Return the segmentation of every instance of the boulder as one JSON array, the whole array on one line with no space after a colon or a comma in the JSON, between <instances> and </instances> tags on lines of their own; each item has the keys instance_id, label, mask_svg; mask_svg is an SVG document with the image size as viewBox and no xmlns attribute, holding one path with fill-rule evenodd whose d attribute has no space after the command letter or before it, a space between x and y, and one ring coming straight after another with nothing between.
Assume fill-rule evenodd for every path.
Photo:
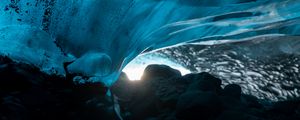
<instances>
[{"instance_id":1,"label":"boulder","mask_svg":"<svg viewBox=\"0 0 300 120\"><path fill-rule=\"evenodd\" d=\"M158 78L166 79L174 77L180 77L181 75L180 71L172 68L168 66L164 65L152 64L154 65L149 65L145 68L143 76L142 75L141 80L155 79Z\"/></svg>"},{"instance_id":2,"label":"boulder","mask_svg":"<svg viewBox=\"0 0 300 120\"><path fill-rule=\"evenodd\" d=\"M119 78L116 82L111 88L112 93L116 95L117 96L119 100L124 101L130 101L132 98L133 94L133 90L135 86L133 86L133 82L129 80L126 74L122 72Z\"/></svg>"},{"instance_id":3,"label":"boulder","mask_svg":"<svg viewBox=\"0 0 300 120\"><path fill-rule=\"evenodd\" d=\"M188 88L188 91L198 90L205 91L211 91L216 93L220 93L221 89L221 81L222 83L221 79L217 78L206 72L201 72L203 73L199 73L194 76L192 82Z\"/></svg>"},{"instance_id":4,"label":"boulder","mask_svg":"<svg viewBox=\"0 0 300 120\"><path fill-rule=\"evenodd\" d=\"M223 91L223 94L226 96L230 96L236 98L240 99L238 98L240 98L242 93L241 94L242 91L240 86L236 84L230 84L226 86L225 87Z\"/></svg>"},{"instance_id":5,"label":"boulder","mask_svg":"<svg viewBox=\"0 0 300 120\"><path fill-rule=\"evenodd\" d=\"M90 83L86 82L86 84L74 84L71 78L65 78L61 76L49 75L42 72L37 68L29 64L25 64L20 62L14 62L8 58L4 57L0 57L0 77L1 75L0 83L0 119L6 120L7 119L18 120L29 119L27 120L52 119L69 119L76 120L85 119L89 120L108 119L117 119L112 106L113 104L105 95L107 87L100 83Z\"/></svg>"},{"instance_id":6,"label":"boulder","mask_svg":"<svg viewBox=\"0 0 300 120\"><path fill-rule=\"evenodd\" d=\"M187 91L179 97L176 108L176 118L182 120L195 119L195 117L199 119L212 119L219 114L222 108L220 101L217 95L213 92L193 91Z\"/></svg>"},{"instance_id":7,"label":"boulder","mask_svg":"<svg viewBox=\"0 0 300 120\"><path fill-rule=\"evenodd\" d=\"M235 110L237 111L246 109L246 105L242 103L240 99L237 99L233 97L229 96L219 96L220 99L224 108L224 109Z\"/></svg>"},{"instance_id":8,"label":"boulder","mask_svg":"<svg viewBox=\"0 0 300 120\"><path fill-rule=\"evenodd\" d=\"M219 120L263 120L261 119L251 115L249 115L245 113L238 111L225 111L216 119Z\"/></svg>"}]
</instances>

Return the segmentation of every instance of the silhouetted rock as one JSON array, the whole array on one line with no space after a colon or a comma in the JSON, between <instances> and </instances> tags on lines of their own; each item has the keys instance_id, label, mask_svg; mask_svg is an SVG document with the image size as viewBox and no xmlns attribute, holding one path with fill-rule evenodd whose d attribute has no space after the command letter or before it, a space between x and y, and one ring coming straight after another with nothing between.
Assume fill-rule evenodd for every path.
<instances>
[{"instance_id":1,"label":"silhouetted rock","mask_svg":"<svg viewBox=\"0 0 300 120\"><path fill-rule=\"evenodd\" d=\"M144 73L141 79L142 80L154 79L159 78L166 79L174 77L178 77L182 75L181 74L179 70L177 70L165 65L161 65L153 64L154 65L150 65L145 68Z\"/></svg>"},{"instance_id":2,"label":"silhouetted rock","mask_svg":"<svg viewBox=\"0 0 300 120\"><path fill-rule=\"evenodd\" d=\"M235 84L230 84L221 89L222 80L217 78L206 72L181 76L179 71L163 65L152 65L148 66L142 81L130 81L124 72L117 82L111 89L113 97L106 96L107 89L102 83L90 83L86 81L80 84L73 81L74 75L67 74L67 77L50 75L44 74L38 69L27 64L20 63L16 63L5 57L0 57L0 120L34 120L47 119L82 120L97 120L101 119L108 120L115 120L119 119L117 116L116 107L120 105L120 114L124 120L192 120L196 119L209 120L300 120L300 99L294 99L285 101L273 102L258 99L254 96L243 94L240 86Z\"/></svg>"},{"instance_id":3,"label":"silhouetted rock","mask_svg":"<svg viewBox=\"0 0 300 120\"><path fill-rule=\"evenodd\" d=\"M276 116L280 118L285 117L291 119L298 118L293 116L292 117L283 112L277 115L270 114L276 112L270 112L266 111L267 108L262 105L256 97L249 95L242 94L241 86L234 84L229 84L223 89L221 88L222 80L215 77L209 73L203 72L204 73L190 74L182 76L173 76L167 77L160 74L148 74L147 78L134 84L135 86L129 94L134 94L132 98L127 105L120 107L128 107L129 119L137 120L141 119L166 120L172 120L176 119L180 120L199 119L204 119L215 120L213 119L223 120L276 120L275 117L271 117L267 115L271 115ZM161 69L151 69L151 73L160 73ZM291 114L293 115L297 115L297 109L287 109L294 112ZM123 85L134 85L128 81L128 84L123 81ZM155 65L156 68L162 66ZM271 109L275 111L275 108Z\"/></svg>"},{"instance_id":4,"label":"silhouetted rock","mask_svg":"<svg viewBox=\"0 0 300 120\"><path fill-rule=\"evenodd\" d=\"M192 82L188 88L189 91L197 90L206 91L211 91L216 93L220 93L221 89L221 81L220 79L215 77L208 73L204 72L196 74L192 81Z\"/></svg>"},{"instance_id":5,"label":"silhouetted rock","mask_svg":"<svg viewBox=\"0 0 300 120\"><path fill-rule=\"evenodd\" d=\"M275 103L272 110L275 112L290 114L292 114L297 108L299 104L300 106L300 101L298 100L290 100L286 101L282 101Z\"/></svg>"},{"instance_id":6,"label":"silhouetted rock","mask_svg":"<svg viewBox=\"0 0 300 120\"><path fill-rule=\"evenodd\" d=\"M181 95L177 103L176 110L176 117L179 119L186 120L191 119L195 119L195 115L196 116L201 119L212 119L216 117L220 112L222 108L221 102L216 94L212 92L192 91L188 91Z\"/></svg>"},{"instance_id":7,"label":"silhouetted rock","mask_svg":"<svg viewBox=\"0 0 300 120\"><path fill-rule=\"evenodd\" d=\"M0 102L0 120L56 120L64 119L67 120L85 120L112 119L117 119L117 118L113 109L113 102L105 96L106 88L100 83L73 84L72 78L65 79L67 78L60 76L49 75L40 71L39 69L27 64L14 62L5 57L0 57Z\"/></svg>"},{"instance_id":8,"label":"silhouetted rock","mask_svg":"<svg viewBox=\"0 0 300 120\"><path fill-rule=\"evenodd\" d=\"M227 96L230 96L236 98L240 98L242 93L241 94L242 90L241 92L241 87L238 85L234 84L230 84L226 86L225 87L223 91L223 94Z\"/></svg>"},{"instance_id":9,"label":"silhouetted rock","mask_svg":"<svg viewBox=\"0 0 300 120\"><path fill-rule=\"evenodd\" d=\"M220 99L223 105L224 109L238 110L242 110L246 109L246 105L242 103L243 102L239 99L235 98L231 96L219 96Z\"/></svg>"},{"instance_id":10,"label":"silhouetted rock","mask_svg":"<svg viewBox=\"0 0 300 120\"><path fill-rule=\"evenodd\" d=\"M216 119L219 120L263 120L261 119L256 117L245 113L244 112L236 111L225 111Z\"/></svg>"},{"instance_id":11,"label":"silhouetted rock","mask_svg":"<svg viewBox=\"0 0 300 120\"><path fill-rule=\"evenodd\" d=\"M122 72L118 80L117 81L111 88L112 93L116 96L119 101L119 102L121 105L126 104L132 100L133 100L133 97L135 93L133 92L136 91L137 87L135 87L139 85L137 85L133 82L129 80L126 74Z\"/></svg>"},{"instance_id":12,"label":"silhouetted rock","mask_svg":"<svg viewBox=\"0 0 300 120\"><path fill-rule=\"evenodd\" d=\"M262 109L263 107L263 106L260 102L259 104L259 100L254 96L242 94L241 96L241 100L247 107L252 108Z\"/></svg>"}]
</instances>

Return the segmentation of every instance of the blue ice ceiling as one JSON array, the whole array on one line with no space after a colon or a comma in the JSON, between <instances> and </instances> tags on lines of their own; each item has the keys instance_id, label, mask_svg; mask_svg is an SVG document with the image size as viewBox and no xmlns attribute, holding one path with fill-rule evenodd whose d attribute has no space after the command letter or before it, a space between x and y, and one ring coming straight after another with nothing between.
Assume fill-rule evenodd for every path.
<instances>
[{"instance_id":1,"label":"blue ice ceiling","mask_svg":"<svg viewBox=\"0 0 300 120\"><path fill-rule=\"evenodd\" d=\"M295 36L299 35L300 0L1 0L0 5L0 54L11 58L17 61L32 64L51 74L66 75L62 63L70 61L75 61L67 67L68 71L89 76L91 81L103 82L108 86L112 85L118 77L123 68L133 59L139 54L174 45L193 43L211 40L241 40L247 38L263 36Z\"/></svg>"}]
</instances>

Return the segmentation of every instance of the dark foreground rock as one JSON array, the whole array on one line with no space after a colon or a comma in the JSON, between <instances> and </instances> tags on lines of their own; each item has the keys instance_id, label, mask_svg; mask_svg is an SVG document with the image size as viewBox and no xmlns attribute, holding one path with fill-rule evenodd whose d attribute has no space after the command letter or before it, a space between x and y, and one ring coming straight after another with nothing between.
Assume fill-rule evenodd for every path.
<instances>
[{"instance_id":1,"label":"dark foreground rock","mask_svg":"<svg viewBox=\"0 0 300 120\"><path fill-rule=\"evenodd\" d=\"M107 120L112 119L117 119L115 113L112 108L112 102L105 95L106 89L103 85L99 83L73 84L73 81L64 77L52 76L42 73L36 68L26 64L16 63L7 58L3 57L0 60L0 120L96 120L103 119Z\"/></svg>"},{"instance_id":2,"label":"dark foreground rock","mask_svg":"<svg viewBox=\"0 0 300 120\"><path fill-rule=\"evenodd\" d=\"M253 96L242 94L242 90L239 85L231 84L221 88L222 80L219 79L208 73L189 74L181 77L179 71L163 65L152 65L146 68L143 80L139 81L130 82L123 72L118 82L111 88L113 96L111 97L106 96L107 89L101 83L91 83L79 84L72 81L73 76L69 74L65 77L46 75L36 68L26 64L16 63L5 57L0 57L0 120L118 120L117 113L121 115L124 120L220 120L300 120L300 100L296 98L287 101L273 102L261 100L257 99Z\"/></svg>"},{"instance_id":3,"label":"dark foreground rock","mask_svg":"<svg viewBox=\"0 0 300 120\"><path fill-rule=\"evenodd\" d=\"M235 84L231 84L227 85L223 88L221 88L222 80L217 78L210 74L205 72L201 73L184 75L185 76L179 76L179 74L174 74L174 70L165 66L153 65L155 69L146 69L145 72L146 77L140 81L131 82L127 79L123 79L117 82L122 83L121 81L126 81L121 86L131 90L118 94L127 94L126 104L121 104L121 107L125 108L122 113L127 113L125 118L132 120L208 120L300 120L300 100L296 99L287 101L273 102L263 100L259 100L254 96L242 94L242 90L240 86ZM164 73L169 73L170 77L166 77ZM126 102L119 99L120 103ZM113 88L117 90L121 88Z\"/></svg>"},{"instance_id":4,"label":"dark foreground rock","mask_svg":"<svg viewBox=\"0 0 300 120\"><path fill-rule=\"evenodd\" d=\"M222 109L220 100L217 95L213 92L197 91L188 91L190 92L186 92L180 96L176 106L176 118L184 120L188 119L192 119L196 116L198 116L202 118L213 119L220 113Z\"/></svg>"}]
</instances>

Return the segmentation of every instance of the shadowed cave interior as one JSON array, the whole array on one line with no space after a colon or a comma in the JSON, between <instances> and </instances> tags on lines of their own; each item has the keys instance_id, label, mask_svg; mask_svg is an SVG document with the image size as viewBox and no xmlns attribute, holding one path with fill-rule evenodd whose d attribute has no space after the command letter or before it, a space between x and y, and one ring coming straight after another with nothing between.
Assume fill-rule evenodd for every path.
<instances>
[{"instance_id":1,"label":"shadowed cave interior","mask_svg":"<svg viewBox=\"0 0 300 120\"><path fill-rule=\"evenodd\" d=\"M255 96L242 93L243 90L239 84L230 84L224 85L222 80L206 72L188 74L184 76L177 70L165 65L154 64L147 66L140 81L130 81L124 72L122 73L118 81L111 88L112 96L106 96L107 88L103 83L91 83L87 82L83 84L73 81L74 74L67 74L67 77L51 76L42 72L37 68L27 64L16 63L6 57L1 57L1 68L0 75L2 76L1 93L1 104L0 115L3 120L11 120L23 119L27 120L38 119L60 119L81 120L86 119L90 120L107 119L119 119L138 120L143 119L148 120L175 120L204 119L211 120L211 119L224 120L298 120L300 116L300 102L299 98L295 98L281 101L272 101L268 99L259 99Z\"/></svg>"},{"instance_id":2,"label":"shadowed cave interior","mask_svg":"<svg viewBox=\"0 0 300 120\"><path fill-rule=\"evenodd\" d=\"M300 57L299 25L300 15L300 0L295 0L1 0L0 5L0 120L300 120L300 77L299 73Z\"/></svg>"}]
</instances>

